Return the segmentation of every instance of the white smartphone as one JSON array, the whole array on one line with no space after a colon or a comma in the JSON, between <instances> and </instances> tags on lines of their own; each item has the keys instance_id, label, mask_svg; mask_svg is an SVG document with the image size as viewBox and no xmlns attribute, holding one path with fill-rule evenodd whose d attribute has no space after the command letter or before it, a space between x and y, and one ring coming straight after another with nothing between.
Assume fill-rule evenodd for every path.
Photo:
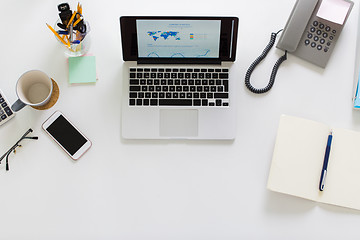
<instances>
[{"instance_id":1,"label":"white smartphone","mask_svg":"<svg viewBox=\"0 0 360 240\"><path fill-rule=\"evenodd\" d=\"M80 158L92 145L91 141L74 126L60 111L56 111L43 123L42 127L59 146L73 159L76 160Z\"/></svg>"}]
</instances>

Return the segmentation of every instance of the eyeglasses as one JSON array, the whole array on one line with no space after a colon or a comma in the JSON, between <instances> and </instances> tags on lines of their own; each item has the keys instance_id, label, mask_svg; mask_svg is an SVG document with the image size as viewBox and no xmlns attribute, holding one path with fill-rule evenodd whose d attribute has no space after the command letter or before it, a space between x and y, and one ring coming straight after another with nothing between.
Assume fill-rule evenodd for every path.
<instances>
[{"instance_id":1,"label":"eyeglasses","mask_svg":"<svg viewBox=\"0 0 360 240\"><path fill-rule=\"evenodd\" d=\"M34 131L30 128L20 139L20 140L17 141L5 154L1 156L0 160L0 164L4 157L6 157L6 171L9 171L9 166L8 159L11 152L14 152L14 155L16 152L16 148L22 146L18 144L24 139L32 139L36 140L39 138L37 137L27 137L28 134Z\"/></svg>"}]
</instances>

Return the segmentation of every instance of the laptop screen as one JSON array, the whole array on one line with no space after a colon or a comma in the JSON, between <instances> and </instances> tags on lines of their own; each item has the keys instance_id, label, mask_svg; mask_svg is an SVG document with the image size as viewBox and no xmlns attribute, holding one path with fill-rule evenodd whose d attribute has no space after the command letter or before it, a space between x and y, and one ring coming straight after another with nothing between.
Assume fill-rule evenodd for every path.
<instances>
[{"instance_id":1,"label":"laptop screen","mask_svg":"<svg viewBox=\"0 0 360 240\"><path fill-rule=\"evenodd\" d=\"M138 55L139 58L219 58L221 20L148 20L137 19L136 22L137 33Z\"/></svg>"},{"instance_id":2,"label":"laptop screen","mask_svg":"<svg viewBox=\"0 0 360 240\"><path fill-rule=\"evenodd\" d=\"M136 61L140 63L212 63L216 64L222 61L235 61L236 55L237 36L238 28L238 17L178 17L174 16L170 17L164 16L122 16L120 19L120 24L123 59L125 61Z\"/></svg>"}]
</instances>

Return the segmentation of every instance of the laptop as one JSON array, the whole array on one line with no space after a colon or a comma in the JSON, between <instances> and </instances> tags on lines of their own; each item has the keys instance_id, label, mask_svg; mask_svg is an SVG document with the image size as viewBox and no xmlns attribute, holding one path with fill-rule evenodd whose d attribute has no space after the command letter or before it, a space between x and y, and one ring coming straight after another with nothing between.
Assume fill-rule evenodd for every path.
<instances>
[{"instance_id":1,"label":"laptop","mask_svg":"<svg viewBox=\"0 0 360 240\"><path fill-rule=\"evenodd\" d=\"M121 39L124 64L123 69L123 84L121 130L123 138L128 139L234 139L236 135L236 102L235 81L231 78L233 61L235 62L238 27L238 17L208 17L122 16L120 20Z\"/></svg>"}]
</instances>

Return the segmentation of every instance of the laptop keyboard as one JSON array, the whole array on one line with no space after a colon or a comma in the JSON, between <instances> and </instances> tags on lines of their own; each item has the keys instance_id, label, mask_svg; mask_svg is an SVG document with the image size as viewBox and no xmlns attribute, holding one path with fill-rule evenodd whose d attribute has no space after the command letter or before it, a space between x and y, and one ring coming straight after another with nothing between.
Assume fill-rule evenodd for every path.
<instances>
[{"instance_id":1,"label":"laptop keyboard","mask_svg":"<svg viewBox=\"0 0 360 240\"><path fill-rule=\"evenodd\" d=\"M129 97L129 106L197 106L220 107L229 107L229 68L130 68Z\"/></svg>"}]
</instances>

